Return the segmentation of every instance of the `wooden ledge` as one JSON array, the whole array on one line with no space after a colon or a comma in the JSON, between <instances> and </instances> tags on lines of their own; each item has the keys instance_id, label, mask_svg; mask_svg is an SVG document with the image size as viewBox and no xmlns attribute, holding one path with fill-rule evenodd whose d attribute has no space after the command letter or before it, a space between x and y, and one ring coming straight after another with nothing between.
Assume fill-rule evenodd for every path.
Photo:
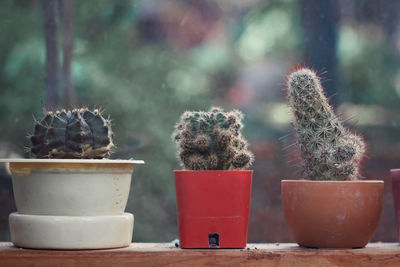
<instances>
[{"instance_id":1,"label":"wooden ledge","mask_svg":"<svg viewBox=\"0 0 400 267\"><path fill-rule=\"evenodd\" d=\"M96 266L164 266L214 265L237 266L241 265L252 266L359 266L372 266L400 266L400 247L398 243L372 243L362 249L311 249L301 248L294 244L249 244L246 249L180 249L169 243L133 243L127 248L103 250L81 250L73 251L24 249L16 248L10 243L2 242L0 246L0 267L13 266L17 267L28 266L85 266L89 267Z\"/></svg>"}]
</instances>

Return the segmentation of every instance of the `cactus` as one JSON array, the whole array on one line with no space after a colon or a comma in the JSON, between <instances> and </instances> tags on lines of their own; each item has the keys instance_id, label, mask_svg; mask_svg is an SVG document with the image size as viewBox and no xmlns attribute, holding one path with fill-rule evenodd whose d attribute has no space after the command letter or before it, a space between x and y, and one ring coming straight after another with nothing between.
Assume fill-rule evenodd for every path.
<instances>
[{"instance_id":1,"label":"cactus","mask_svg":"<svg viewBox=\"0 0 400 267\"><path fill-rule=\"evenodd\" d=\"M180 121L176 124L173 136L174 141L179 144L179 157L184 168L191 170L241 170L250 166L253 161L253 155L247 148L247 143L241 134L242 125L241 122L243 116L241 112L237 110L229 112L225 112L220 108L213 108L208 112L185 112L181 117Z\"/></svg>"},{"instance_id":2,"label":"cactus","mask_svg":"<svg viewBox=\"0 0 400 267\"><path fill-rule=\"evenodd\" d=\"M104 118L99 110L95 109L93 112L85 108L82 109L64 110L53 112L45 112L44 118L40 121L35 120L34 134L30 138L32 147L28 150L38 158L67 158L90 159L97 159L106 158L110 155L113 148L113 134L111 128L111 121Z\"/></svg>"},{"instance_id":3,"label":"cactus","mask_svg":"<svg viewBox=\"0 0 400 267\"><path fill-rule=\"evenodd\" d=\"M294 71L288 76L287 83L287 92L290 107L295 119L294 126L297 138L297 143L299 148L305 174L312 180L354 180L359 178L359 166L365 151L365 144L361 137L345 129L329 104L322 87L320 79L314 71L307 68L301 68Z\"/></svg>"}]
</instances>

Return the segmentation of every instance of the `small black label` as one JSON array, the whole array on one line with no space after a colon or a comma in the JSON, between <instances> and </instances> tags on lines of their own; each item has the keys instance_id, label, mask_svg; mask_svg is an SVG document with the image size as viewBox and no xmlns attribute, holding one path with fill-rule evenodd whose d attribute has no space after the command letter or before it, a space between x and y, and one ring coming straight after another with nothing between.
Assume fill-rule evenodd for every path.
<instances>
[{"instance_id":1,"label":"small black label","mask_svg":"<svg viewBox=\"0 0 400 267\"><path fill-rule=\"evenodd\" d=\"M212 248L218 248L219 246L219 233L210 233L208 234L209 240L209 247Z\"/></svg>"}]
</instances>

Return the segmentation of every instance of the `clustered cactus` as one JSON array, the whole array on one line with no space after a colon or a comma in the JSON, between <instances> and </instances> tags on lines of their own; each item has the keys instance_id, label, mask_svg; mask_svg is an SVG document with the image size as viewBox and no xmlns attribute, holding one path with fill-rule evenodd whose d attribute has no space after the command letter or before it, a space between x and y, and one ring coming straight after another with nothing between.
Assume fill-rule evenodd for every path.
<instances>
[{"instance_id":1,"label":"clustered cactus","mask_svg":"<svg viewBox=\"0 0 400 267\"><path fill-rule=\"evenodd\" d=\"M184 168L190 170L240 170L249 167L253 161L253 155L248 149L246 140L242 137L241 132L242 126L241 121L243 116L241 112L237 110L229 112L225 112L220 108L211 108L210 112L184 112L180 120L176 125L173 137L174 141L179 144L179 157Z\"/></svg>"},{"instance_id":2,"label":"clustered cactus","mask_svg":"<svg viewBox=\"0 0 400 267\"><path fill-rule=\"evenodd\" d=\"M315 72L307 68L301 68L289 74L287 82L289 104L295 118L294 126L296 133L298 146L300 150L304 170L306 175L313 180L354 180L359 178L359 166L365 151L365 144L361 137L345 129L331 108L325 95L324 94L320 79Z\"/></svg>"},{"instance_id":3,"label":"clustered cactus","mask_svg":"<svg viewBox=\"0 0 400 267\"><path fill-rule=\"evenodd\" d=\"M35 120L34 134L30 138L32 145L29 151L38 158L67 158L90 159L99 159L109 157L113 148L113 133L111 129L111 121L104 118L98 109L91 111L86 108L80 109L64 110L53 112L45 112L44 118L40 121Z\"/></svg>"}]
</instances>

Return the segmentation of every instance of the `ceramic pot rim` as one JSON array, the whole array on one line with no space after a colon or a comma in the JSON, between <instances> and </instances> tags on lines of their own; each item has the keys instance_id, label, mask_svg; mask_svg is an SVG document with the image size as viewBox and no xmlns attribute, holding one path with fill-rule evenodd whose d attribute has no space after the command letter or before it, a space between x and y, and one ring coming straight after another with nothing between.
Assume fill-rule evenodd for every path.
<instances>
[{"instance_id":1,"label":"ceramic pot rim","mask_svg":"<svg viewBox=\"0 0 400 267\"><path fill-rule=\"evenodd\" d=\"M353 184L358 183L369 183L384 184L384 181L382 180L360 180L338 181L334 181L328 180L330 181L322 180L303 180L305 179L299 180L293 180L285 179L280 181L282 182L280 183L314 183L314 184L318 183L322 184L333 183Z\"/></svg>"},{"instance_id":2,"label":"ceramic pot rim","mask_svg":"<svg viewBox=\"0 0 400 267\"><path fill-rule=\"evenodd\" d=\"M4 159L0 159L0 163L20 163L41 164L62 163L85 164L144 164L146 163L142 160L130 160L108 159L32 159L12 158L8 158Z\"/></svg>"}]
</instances>

